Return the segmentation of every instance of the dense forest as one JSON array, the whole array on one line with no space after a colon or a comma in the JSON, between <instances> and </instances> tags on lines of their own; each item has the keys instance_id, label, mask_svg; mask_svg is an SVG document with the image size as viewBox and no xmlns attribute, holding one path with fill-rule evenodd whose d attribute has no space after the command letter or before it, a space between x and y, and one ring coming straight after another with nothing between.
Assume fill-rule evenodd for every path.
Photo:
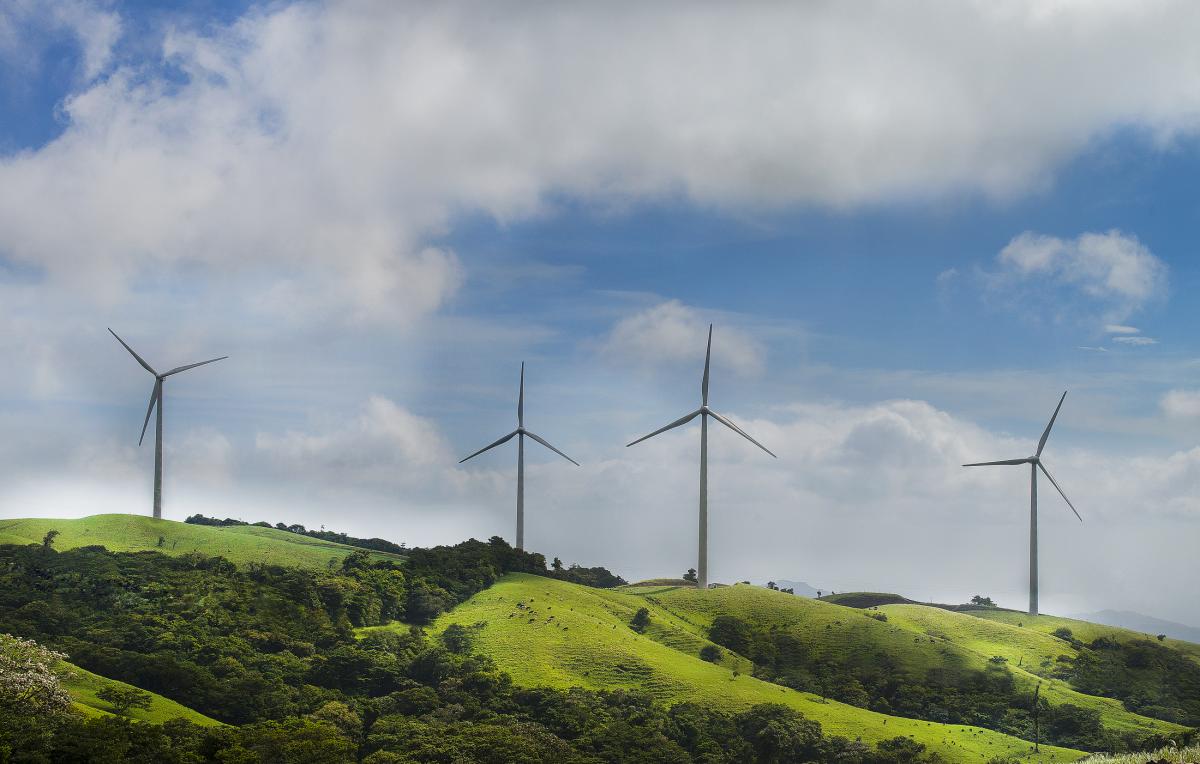
<instances>
[{"instance_id":1,"label":"dense forest","mask_svg":"<svg viewBox=\"0 0 1200 764\"><path fill-rule=\"evenodd\" d=\"M408 550L405 565L371 561L366 551L350 553L339 567L321 571L253 565L239 569L221 558L109 552L97 546L57 552L50 546L0 546L0 633L38 642L82 667L170 697L232 726L202 727L180 720L160 724L134 723L119 716L85 719L52 695L0 682L0 761L7 762L402 762L753 762L818 761L887 764L928 760L921 745L900 737L874 746L822 735L820 725L783 706L762 705L734 715L685 704L666 709L639 693L517 688L484 657L474 654L467 630L451 627L435 640L416 625L355 635L354 628L398 620L422 624L513 570L552 575L541 556L519 552L498 538L427 550Z\"/></svg>"}]
</instances>

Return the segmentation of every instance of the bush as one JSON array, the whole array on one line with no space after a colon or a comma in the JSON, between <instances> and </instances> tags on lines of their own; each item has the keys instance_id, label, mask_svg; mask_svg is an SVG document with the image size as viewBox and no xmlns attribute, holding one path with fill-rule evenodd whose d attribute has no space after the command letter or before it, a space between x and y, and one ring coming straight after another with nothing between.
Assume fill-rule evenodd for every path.
<instances>
[{"instance_id":1,"label":"bush","mask_svg":"<svg viewBox=\"0 0 1200 764\"><path fill-rule=\"evenodd\" d=\"M635 613L630 622L630 628L639 634L644 633L650 622L649 612L647 608L642 607Z\"/></svg>"},{"instance_id":2,"label":"bush","mask_svg":"<svg viewBox=\"0 0 1200 764\"><path fill-rule=\"evenodd\" d=\"M722 657L721 649L717 646L711 644L704 647L700 650L699 656L701 659L711 663L719 663Z\"/></svg>"}]
</instances>

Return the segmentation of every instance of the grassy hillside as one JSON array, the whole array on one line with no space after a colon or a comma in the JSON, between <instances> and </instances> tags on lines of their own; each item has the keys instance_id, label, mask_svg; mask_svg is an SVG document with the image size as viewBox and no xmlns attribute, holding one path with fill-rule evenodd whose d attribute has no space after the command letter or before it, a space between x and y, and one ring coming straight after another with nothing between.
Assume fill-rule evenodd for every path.
<instances>
[{"instance_id":1,"label":"grassy hillside","mask_svg":"<svg viewBox=\"0 0 1200 764\"><path fill-rule=\"evenodd\" d=\"M1031 746L1025 741L977 727L950 725L887 716L764 682L747 675L748 661L726 653L719 666L699 659L699 649L709 644L702 632L712 614L727 608L769 616L784 603L809 603L818 608L837 612L843 619L876 622L855 611L743 585L705 592L681 587L639 587L631 591L596 590L529 575L512 574L437 620L437 630L456 623L470 629L477 649L490 656L522 686L644 689L666 703L689 701L735 711L766 702L783 703L820 722L826 734L861 738L868 743L908 735L950 761L979 761L999 756L1032 758ZM1044 746L1039 761L1071 761L1084 756L1081 752ZM649 609L652 623L643 636L632 631L627 624L640 606Z\"/></svg>"},{"instance_id":2,"label":"grassy hillside","mask_svg":"<svg viewBox=\"0 0 1200 764\"><path fill-rule=\"evenodd\" d=\"M1026 614L1012 611L990 610L979 610L970 612L973 616L995 622L1015 626L1047 635L1062 627L1070 629L1075 638L1087 643L1101 637L1106 637L1123 643L1137 640L1150 639L1157 642L1156 635L1151 635L1122 628L1054 616L1040 615L1032 618ZM1200 663L1200 645L1168 637L1160 643L1186 654Z\"/></svg>"},{"instance_id":3,"label":"grassy hillside","mask_svg":"<svg viewBox=\"0 0 1200 764\"><path fill-rule=\"evenodd\" d=\"M896 672L902 672L920 681L930 669L939 668L962 672L987 670L994 655L1006 658L1019 690L1032 694L1041 674L1047 676L1055 658L1070 647L1056 637L978 619L967 614L921 605L886 605L877 609L889 619L884 623L864 611L749 586L737 586L706 592L687 587L644 596L703 632L718 614L733 615L756 625L787 630L798 636L816 658L842 665L862 665L876 662L880 653L888 655ZM1059 679L1043 681L1042 694L1053 705L1068 703L1099 712L1103 725L1116 731L1173 734L1185 729L1180 726L1130 713L1116 700L1080 694Z\"/></svg>"},{"instance_id":4,"label":"grassy hillside","mask_svg":"<svg viewBox=\"0 0 1200 764\"><path fill-rule=\"evenodd\" d=\"M40 543L47 532L53 529L61 533L54 541L54 549L63 550L83 546L98 545L117 552L157 551L172 555L200 552L208 556L221 556L239 565L251 562L300 567L324 567L332 560L340 560L356 548L275 529L252 526L211 527L125 514L104 514L75 519L24 519L0 520L0 544L23 544ZM375 559L401 559L395 555L371 551Z\"/></svg>"},{"instance_id":5,"label":"grassy hillside","mask_svg":"<svg viewBox=\"0 0 1200 764\"><path fill-rule=\"evenodd\" d=\"M62 683L74 701L77 709L86 715L107 715L113 713L110 705L97 697L97 693L109 686L129 687L130 685L114 680L106 678L70 664L65 664L63 669L71 674ZM195 724L207 726L216 726L220 723L200 713L169 699L151 692L151 705L146 709L134 708L128 714L130 719L159 723L178 718L183 718Z\"/></svg>"}]
</instances>

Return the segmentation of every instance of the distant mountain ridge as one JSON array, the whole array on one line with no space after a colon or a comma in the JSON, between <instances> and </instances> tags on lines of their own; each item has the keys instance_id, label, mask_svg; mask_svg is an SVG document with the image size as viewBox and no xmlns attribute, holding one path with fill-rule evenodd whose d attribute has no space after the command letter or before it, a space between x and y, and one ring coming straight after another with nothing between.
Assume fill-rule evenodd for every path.
<instances>
[{"instance_id":1,"label":"distant mountain ridge","mask_svg":"<svg viewBox=\"0 0 1200 764\"><path fill-rule=\"evenodd\" d=\"M1200 628L1158 618L1134 612L1106 609L1091 613L1072 615L1070 618L1119 627L1154 635L1163 634L1173 638L1200 644Z\"/></svg>"},{"instance_id":2,"label":"distant mountain ridge","mask_svg":"<svg viewBox=\"0 0 1200 764\"><path fill-rule=\"evenodd\" d=\"M796 595L812 598L816 598L818 594L818 590L805 582L782 579L776 579L775 582L779 588L784 589L791 588Z\"/></svg>"}]
</instances>

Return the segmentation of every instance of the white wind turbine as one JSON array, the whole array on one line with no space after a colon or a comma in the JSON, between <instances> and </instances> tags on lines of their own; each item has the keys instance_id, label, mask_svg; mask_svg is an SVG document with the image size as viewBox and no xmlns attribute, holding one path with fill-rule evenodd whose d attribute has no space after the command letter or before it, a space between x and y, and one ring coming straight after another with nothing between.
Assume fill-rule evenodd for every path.
<instances>
[{"instance_id":1,"label":"white wind turbine","mask_svg":"<svg viewBox=\"0 0 1200 764\"><path fill-rule=\"evenodd\" d=\"M157 408L155 442L155 456L153 506L153 519L161 519L162 487L162 448L163 426L163 384L166 377L200 366L227 358L227 356L212 359L175 368L161 374L157 372L110 328L110 332L117 340L137 361L143 367L156 377L138 446L143 442L151 413Z\"/></svg>"},{"instance_id":2,"label":"white wind turbine","mask_svg":"<svg viewBox=\"0 0 1200 764\"><path fill-rule=\"evenodd\" d=\"M524 549L524 438L529 437L577 466L579 464L545 440L524 427L523 416L524 387L523 383L524 371L524 364L522 361L518 405L518 428L500 439L460 460L460 464L510 440L515 436L518 438L518 462L516 507L517 511L516 538L516 549L520 550Z\"/></svg>"},{"instance_id":3,"label":"white wind turbine","mask_svg":"<svg viewBox=\"0 0 1200 764\"><path fill-rule=\"evenodd\" d=\"M711 352L712 327L710 323L702 385L702 404L698 409L651 433L628 444L630 446L687 423L699 416L701 417L700 484L699 501L699 532L697 578L697 588L708 589L707 553L708 515L707 467L708 418L711 417L748 440L773 457L777 456L728 419L708 407Z\"/></svg>"},{"instance_id":4,"label":"white wind turbine","mask_svg":"<svg viewBox=\"0 0 1200 764\"><path fill-rule=\"evenodd\" d=\"M1041 459L1041 455L1060 409L1067 394L1065 390L1054 412L1038 443L1037 449L1034 455L1024 458L978 463L965 464L964 467L1030 464L1031 473L1030 494L1031 500L1029 582L1030 591L1029 616L1038 616L1038 547L1037 524L1037 473L1039 468L1055 487L1078 519L1082 522L1082 518L1056 481L1047 469Z\"/></svg>"}]
</instances>

